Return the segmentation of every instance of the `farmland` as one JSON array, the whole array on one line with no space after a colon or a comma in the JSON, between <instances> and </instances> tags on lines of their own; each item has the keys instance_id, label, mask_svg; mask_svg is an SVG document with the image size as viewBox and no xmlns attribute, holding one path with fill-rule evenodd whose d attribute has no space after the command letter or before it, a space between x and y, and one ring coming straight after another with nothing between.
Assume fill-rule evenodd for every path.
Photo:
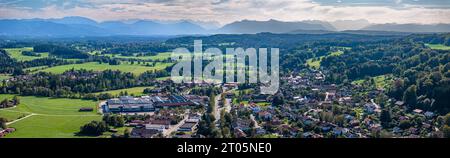
<instances>
[{"instance_id":1,"label":"farmland","mask_svg":"<svg viewBox=\"0 0 450 158\"><path fill-rule=\"evenodd\" d=\"M53 73L60 74L68 70L74 69L76 70L83 69L96 71L113 70L118 70L124 72L129 72L138 75L143 73L147 71L160 70L164 69L169 66L173 64L169 63L158 63L153 67L146 66L137 64L132 64L126 63L119 65L111 65L104 63L100 64L96 62L87 62L89 63L78 64L74 64L58 66L53 67L41 70L39 71L45 72L49 72Z\"/></svg>"},{"instance_id":2,"label":"farmland","mask_svg":"<svg viewBox=\"0 0 450 158\"><path fill-rule=\"evenodd\" d=\"M96 111L92 112L79 112L78 110L83 107L91 107L95 109L97 103L93 101L89 101L74 99L67 99L57 98L59 99L41 97L23 96L20 99L21 103L15 107L0 110L0 117L4 117L11 121L15 120L18 122L12 122L9 126L17 129L17 131L7 136L8 137L52 137L64 138L71 137L76 137L75 133L79 131L79 127L90 121L102 119L100 115L96 114ZM6 98L11 99L14 95L0 95L0 99L2 100ZM25 116L29 116L20 120L19 120L17 120Z\"/></svg>"}]
</instances>

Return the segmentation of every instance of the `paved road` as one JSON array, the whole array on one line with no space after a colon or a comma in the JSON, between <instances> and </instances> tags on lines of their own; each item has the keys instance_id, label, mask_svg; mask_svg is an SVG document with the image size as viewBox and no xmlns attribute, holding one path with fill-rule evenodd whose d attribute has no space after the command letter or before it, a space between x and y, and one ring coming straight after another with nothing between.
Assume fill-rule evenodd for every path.
<instances>
[{"instance_id":1,"label":"paved road","mask_svg":"<svg viewBox=\"0 0 450 158\"><path fill-rule=\"evenodd\" d=\"M37 115L33 113L31 114L16 120L9 122L6 123L7 126L11 124L15 123L22 120L32 116Z\"/></svg>"},{"instance_id":2,"label":"paved road","mask_svg":"<svg viewBox=\"0 0 450 158\"><path fill-rule=\"evenodd\" d=\"M229 99L226 99L225 104L224 106L220 108L220 111L224 110L226 110L224 111L229 113L231 110L231 101L233 100Z\"/></svg>"},{"instance_id":3,"label":"paved road","mask_svg":"<svg viewBox=\"0 0 450 158\"><path fill-rule=\"evenodd\" d=\"M182 120L177 124L169 127L169 129L168 129L163 132L163 136L166 137L170 136L171 133L177 131L181 125L183 125L185 121L189 118L189 110L188 108L185 112L184 119Z\"/></svg>"},{"instance_id":4,"label":"paved road","mask_svg":"<svg viewBox=\"0 0 450 158\"><path fill-rule=\"evenodd\" d=\"M219 103L221 96L221 94L220 94L216 96L215 99L215 105L213 110L213 114L215 118L214 124L215 122L216 127L218 127L218 121L220 118L220 112Z\"/></svg>"},{"instance_id":5,"label":"paved road","mask_svg":"<svg viewBox=\"0 0 450 158\"><path fill-rule=\"evenodd\" d=\"M252 114L251 113L250 117L253 122L254 122L255 126L255 128L260 128L259 124L258 123L255 119L254 115Z\"/></svg>"},{"instance_id":6,"label":"paved road","mask_svg":"<svg viewBox=\"0 0 450 158\"><path fill-rule=\"evenodd\" d=\"M213 112L215 119L215 123L216 127L218 127L220 126L218 122L219 122L220 118L221 111L224 110L225 110L225 112L229 113L231 110L231 104L232 100L230 99L225 98L225 103L222 108L221 106L219 109L219 100L221 99L221 95L226 93L228 91L226 91L220 94L215 97L215 103L214 114Z\"/></svg>"}]
</instances>

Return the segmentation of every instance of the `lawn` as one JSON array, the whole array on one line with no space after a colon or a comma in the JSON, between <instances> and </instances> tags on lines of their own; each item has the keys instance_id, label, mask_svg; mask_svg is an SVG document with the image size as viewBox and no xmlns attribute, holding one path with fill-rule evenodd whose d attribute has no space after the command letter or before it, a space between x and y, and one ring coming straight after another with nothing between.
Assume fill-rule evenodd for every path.
<instances>
[{"instance_id":1,"label":"lawn","mask_svg":"<svg viewBox=\"0 0 450 158\"><path fill-rule=\"evenodd\" d=\"M119 70L123 72L130 72L134 74L139 75L147 71L160 70L164 69L167 67L172 65L172 63L158 63L153 67L143 66L145 65L133 64L125 63L118 65L110 65L106 63L98 64L100 63L94 62L90 62L88 63L78 64L74 64L57 66L37 71L49 72L53 73L60 74L68 70L72 69L72 68L77 70L80 69L84 69L98 71L102 71L110 69L111 70Z\"/></svg>"},{"instance_id":2,"label":"lawn","mask_svg":"<svg viewBox=\"0 0 450 158\"><path fill-rule=\"evenodd\" d=\"M13 48L5 49L5 51L7 51L10 56L11 57L17 59L19 61L28 61L36 59L48 57L50 55L47 53L38 53L42 55L39 57L32 56L28 56L22 55L22 51L33 51L33 48L31 47L26 47L22 48Z\"/></svg>"},{"instance_id":3,"label":"lawn","mask_svg":"<svg viewBox=\"0 0 450 158\"><path fill-rule=\"evenodd\" d=\"M31 113L16 111L14 111L12 107L11 110L7 109L0 109L0 117L5 118L9 121L12 121L26 116L30 114Z\"/></svg>"},{"instance_id":4,"label":"lawn","mask_svg":"<svg viewBox=\"0 0 450 158\"><path fill-rule=\"evenodd\" d=\"M35 115L15 123L10 126L16 129L14 133L7 135L6 138L67 138L80 137L76 136L76 132L78 132L81 126L93 120L101 120L101 115L95 116L47 116Z\"/></svg>"},{"instance_id":5,"label":"lawn","mask_svg":"<svg viewBox=\"0 0 450 158\"><path fill-rule=\"evenodd\" d=\"M446 46L442 44L427 44L425 45L431 48L431 49L440 50L450 50L450 46Z\"/></svg>"},{"instance_id":6,"label":"lawn","mask_svg":"<svg viewBox=\"0 0 450 158\"><path fill-rule=\"evenodd\" d=\"M143 89L150 88L155 88L153 87L135 87L133 88L121 89L117 90L113 90L107 91L96 93L94 94L107 93L108 93L112 95L117 96L121 93L119 92L127 92L129 95L140 96L144 95L143 91L145 90Z\"/></svg>"},{"instance_id":7,"label":"lawn","mask_svg":"<svg viewBox=\"0 0 450 158\"><path fill-rule=\"evenodd\" d=\"M98 102L75 99L65 99L59 98L57 99L53 98L26 96L20 96L20 104L16 107L4 109L0 109L0 117L5 117L10 121L18 119L23 116L32 114L33 115L8 125L11 127L16 128L17 131L6 136L8 137L33 138L37 137L40 138L55 137L60 138L77 137L75 134L81 126L93 120L101 120L101 115L96 114L96 110L92 112L79 112L78 110L82 107L93 107L95 110ZM15 95L2 94L0 97L0 101L6 98L11 99Z\"/></svg>"}]
</instances>

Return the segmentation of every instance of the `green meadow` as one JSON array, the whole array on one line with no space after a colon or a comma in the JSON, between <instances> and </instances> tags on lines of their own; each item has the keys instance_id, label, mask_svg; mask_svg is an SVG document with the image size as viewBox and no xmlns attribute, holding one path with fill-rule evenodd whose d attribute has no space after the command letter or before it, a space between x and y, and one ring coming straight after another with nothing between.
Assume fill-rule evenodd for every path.
<instances>
[{"instance_id":1,"label":"green meadow","mask_svg":"<svg viewBox=\"0 0 450 158\"><path fill-rule=\"evenodd\" d=\"M340 51L332 52L328 55L326 56L322 56L318 58L312 58L307 60L307 65L311 68L315 69L319 69L320 67L321 62L324 57L333 56L339 56L343 54L344 54L344 52L339 50Z\"/></svg>"},{"instance_id":2,"label":"green meadow","mask_svg":"<svg viewBox=\"0 0 450 158\"><path fill-rule=\"evenodd\" d=\"M101 120L101 115L97 114L95 110L92 112L79 112L78 110L83 107L91 107L96 109L97 103L98 102L75 99L68 99L25 96L20 96L20 104L15 107L4 109L0 109L0 117L4 117L11 121L16 121L9 124L8 126L16 129L16 132L10 134L5 137L10 138L65 138L78 137L76 134L81 126L93 120ZM0 95L0 100L7 98L12 100L13 95L5 95Z\"/></svg>"},{"instance_id":3,"label":"green meadow","mask_svg":"<svg viewBox=\"0 0 450 158\"><path fill-rule=\"evenodd\" d=\"M11 57L19 61L28 61L41 58L45 58L49 56L49 53L38 53L42 55L39 57L32 56L28 56L22 55L22 51L33 51L33 48L31 47L26 47L22 48L13 48L5 49L5 50L10 56Z\"/></svg>"},{"instance_id":4,"label":"green meadow","mask_svg":"<svg viewBox=\"0 0 450 158\"><path fill-rule=\"evenodd\" d=\"M392 75L390 74L386 74L388 75L383 75L372 77L369 79L373 79L377 88L385 88L385 89L389 87L393 80ZM361 80L356 80L351 83L358 85L362 85L366 82L369 82L365 79L359 79ZM366 84L369 85L371 84Z\"/></svg>"},{"instance_id":5,"label":"green meadow","mask_svg":"<svg viewBox=\"0 0 450 158\"><path fill-rule=\"evenodd\" d=\"M123 56L119 54L105 54L102 56L108 56L121 59L133 59L150 60L165 60L171 58L171 52L168 52L164 53L158 53L157 55L153 56L137 56L136 54L133 56Z\"/></svg>"},{"instance_id":6,"label":"green meadow","mask_svg":"<svg viewBox=\"0 0 450 158\"><path fill-rule=\"evenodd\" d=\"M24 71L34 72L35 71L41 70L49 67L47 66L39 66L35 67L32 67L24 69Z\"/></svg>"},{"instance_id":7,"label":"green meadow","mask_svg":"<svg viewBox=\"0 0 450 158\"><path fill-rule=\"evenodd\" d=\"M47 116L35 115L20 121L11 125L10 126L16 129L16 131L6 136L6 138L63 138L86 137L84 136L77 136L76 134L80 129L80 127L89 122L93 120L101 120L101 115L95 116Z\"/></svg>"},{"instance_id":8,"label":"green meadow","mask_svg":"<svg viewBox=\"0 0 450 158\"><path fill-rule=\"evenodd\" d=\"M0 81L1 81L11 78L12 76L8 74L0 74Z\"/></svg>"},{"instance_id":9,"label":"green meadow","mask_svg":"<svg viewBox=\"0 0 450 158\"><path fill-rule=\"evenodd\" d=\"M76 70L83 69L97 71L114 70L118 70L124 72L129 72L138 75L143 73L147 71L160 70L164 69L167 67L172 65L172 63L158 63L153 67L151 67L143 65L135 64L123 63L119 65L110 65L106 63L98 64L100 63L94 62L87 62L89 63L78 64L74 64L57 66L37 71L48 72L59 74L60 74L68 70L74 69Z\"/></svg>"},{"instance_id":10,"label":"green meadow","mask_svg":"<svg viewBox=\"0 0 450 158\"><path fill-rule=\"evenodd\" d=\"M450 50L450 46L446 46L442 44L427 44L425 45L431 48L431 49L440 50Z\"/></svg>"}]
</instances>

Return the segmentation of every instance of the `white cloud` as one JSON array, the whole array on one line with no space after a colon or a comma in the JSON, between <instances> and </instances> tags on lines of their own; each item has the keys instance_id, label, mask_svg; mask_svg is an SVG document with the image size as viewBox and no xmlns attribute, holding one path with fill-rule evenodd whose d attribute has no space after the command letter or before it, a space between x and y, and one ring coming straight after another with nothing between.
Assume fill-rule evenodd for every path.
<instances>
[{"instance_id":1,"label":"white cloud","mask_svg":"<svg viewBox=\"0 0 450 158\"><path fill-rule=\"evenodd\" d=\"M342 5L336 6L315 3L309 0L213 0L198 1L196 0L127 0L123 1L113 0L89 0L84 3L90 3L92 7L77 6L70 8L63 9L54 5L37 10L18 8L12 8L0 5L0 18L52 18L68 16L83 16L102 21L124 19L146 19L171 20L188 19L202 21L218 21L223 24L242 19L262 20L275 19L287 21L314 20L325 20L329 21L340 20L349 20L366 19L374 23L450 23L450 9L442 8L427 8L409 5L401 7L375 6L346 6ZM395 3L401 3L401 0L395 0Z\"/></svg>"}]
</instances>

